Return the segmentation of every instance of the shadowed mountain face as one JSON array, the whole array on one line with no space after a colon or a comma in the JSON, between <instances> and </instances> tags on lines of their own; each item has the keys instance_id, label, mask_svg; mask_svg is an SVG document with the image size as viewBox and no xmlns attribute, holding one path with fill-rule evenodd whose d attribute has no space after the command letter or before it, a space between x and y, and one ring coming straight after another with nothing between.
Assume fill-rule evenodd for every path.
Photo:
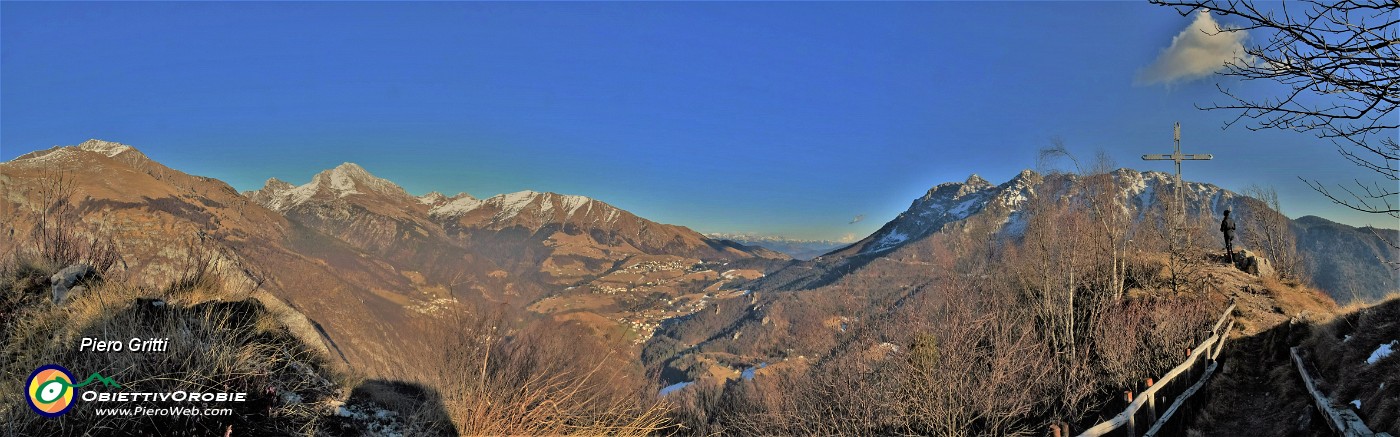
<instances>
[{"instance_id":1,"label":"shadowed mountain face","mask_svg":"<svg viewBox=\"0 0 1400 437\"><path fill-rule=\"evenodd\" d=\"M1334 222L1315 216L1304 216L1293 221L1291 228L1298 237L1298 249L1309 255L1305 259L1312 282L1331 293L1340 303L1355 299L1377 299L1400 288L1400 250L1393 245L1400 244L1400 231L1368 227L1358 228Z\"/></svg>"},{"instance_id":2,"label":"shadowed mountain face","mask_svg":"<svg viewBox=\"0 0 1400 437\"><path fill-rule=\"evenodd\" d=\"M684 227L654 223L593 199L547 193L522 192L478 200L464 194L450 197L434 193L419 198L351 163L322 172L301 187L273 179L264 188L241 195L220 180L188 175L156 163L128 145L94 140L79 145L32 152L0 166L0 255L14 251L57 200L63 200L84 238L110 238L123 258L119 271L137 281L174 277L193 262L212 261L221 279L235 289L262 288L309 318L326 350L374 376L402 377L423 370L404 367L402 356L432 357L436 335L453 309L492 308L523 324L536 316L524 308L541 298L587 292L601 286L591 283L606 277L609 287L626 289L644 277L651 293L681 286L678 277L694 272L685 286L702 288L725 279L718 273L695 266L754 260L763 263L785 259L773 252L706 238ZM599 320L598 331L616 330L619 318L570 310L541 311L558 319ZM639 265L648 265L647 275L609 275ZM414 360L420 368L432 369L433 359Z\"/></svg>"}]
</instances>

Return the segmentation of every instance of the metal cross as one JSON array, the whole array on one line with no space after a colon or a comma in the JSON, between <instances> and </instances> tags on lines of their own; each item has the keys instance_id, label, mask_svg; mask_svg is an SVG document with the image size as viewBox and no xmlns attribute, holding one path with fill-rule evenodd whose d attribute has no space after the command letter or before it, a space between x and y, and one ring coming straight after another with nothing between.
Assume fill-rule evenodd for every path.
<instances>
[{"instance_id":1,"label":"metal cross","mask_svg":"<svg viewBox=\"0 0 1400 437\"><path fill-rule=\"evenodd\" d=\"M1178 122L1174 124L1174 153L1170 155L1158 154L1147 154L1142 156L1142 160L1171 160L1175 162L1176 172L1176 182L1180 187L1181 181L1181 165L1183 160L1210 160L1214 157L1210 154L1183 154L1180 150L1180 124Z\"/></svg>"}]
</instances>

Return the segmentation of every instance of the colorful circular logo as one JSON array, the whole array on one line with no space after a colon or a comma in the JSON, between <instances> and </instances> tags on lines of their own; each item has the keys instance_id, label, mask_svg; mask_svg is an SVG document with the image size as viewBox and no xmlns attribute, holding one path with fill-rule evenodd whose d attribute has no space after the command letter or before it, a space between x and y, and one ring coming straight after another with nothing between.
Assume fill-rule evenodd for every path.
<instances>
[{"instance_id":1,"label":"colorful circular logo","mask_svg":"<svg viewBox=\"0 0 1400 437\"><path fill-rule=\"evenodd\" d=\"M54 364L48 364L38 368L28 377L26 390L28 403L35 412L45 417L56 417L62 415L72 408L77 389L73 387L74 379L70 371L64 367Z\"/></svg>"}]
</instances>

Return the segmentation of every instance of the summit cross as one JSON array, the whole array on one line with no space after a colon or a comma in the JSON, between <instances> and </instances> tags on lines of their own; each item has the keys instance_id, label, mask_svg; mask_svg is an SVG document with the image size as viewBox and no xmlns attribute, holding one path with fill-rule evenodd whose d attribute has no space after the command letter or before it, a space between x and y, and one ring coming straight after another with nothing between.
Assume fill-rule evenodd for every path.
<instances>
[{"instance_id":1,"label":"summit cross","mask_svg":"<svg viewBox=\"0 0 1400 437\"><path fill-rule=\"evenodd\" d=\"M1210 160L1214 157L1210 154L1183 154L1180 149L1180 124L1178 122L1174 124L1174 151L1171 155L1159 154L1150 154L1142 155L1142 160L1170 160L1175 162L1175 179L1176 185L1180 188L1181 182L1181 165L1183 160Z\"/></svg>"}]
</instances>

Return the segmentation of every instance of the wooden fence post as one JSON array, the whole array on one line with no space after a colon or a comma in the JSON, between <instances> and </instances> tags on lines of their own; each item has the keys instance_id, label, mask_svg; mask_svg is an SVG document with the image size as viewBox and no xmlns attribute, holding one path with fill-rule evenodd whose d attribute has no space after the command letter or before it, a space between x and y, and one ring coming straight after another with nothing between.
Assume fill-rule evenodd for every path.
<instances>
[{"instance_id":1,"label":"wooden fence post","mask_svg":"<svg viewBox=\"0 0 1400 437\"><path fill-rule=\"evenodd\" d=\"M1123 428L1126 430L1125 437L1136 437L1136 415L1134 411L1128 415L1126 423ZM1125 401L1131 404L1133 400L1133 391L1125 391Z\"/></svg>"},{"instance_id":2,"label":"wooden fence post","mask_svg":"<svg viewBox=\"0 0 1400 437\"><path fill-rule=\"evenodd\" d=\"M1155 406L1155 401L1157 397L1154 391L1147 399L1148 415L1150 422L1155 423L1159 417ZM1146 387L1150 388L1154 385L1154 381L1151 377L1146 380Z\"/></svg>"}]
</instances>

